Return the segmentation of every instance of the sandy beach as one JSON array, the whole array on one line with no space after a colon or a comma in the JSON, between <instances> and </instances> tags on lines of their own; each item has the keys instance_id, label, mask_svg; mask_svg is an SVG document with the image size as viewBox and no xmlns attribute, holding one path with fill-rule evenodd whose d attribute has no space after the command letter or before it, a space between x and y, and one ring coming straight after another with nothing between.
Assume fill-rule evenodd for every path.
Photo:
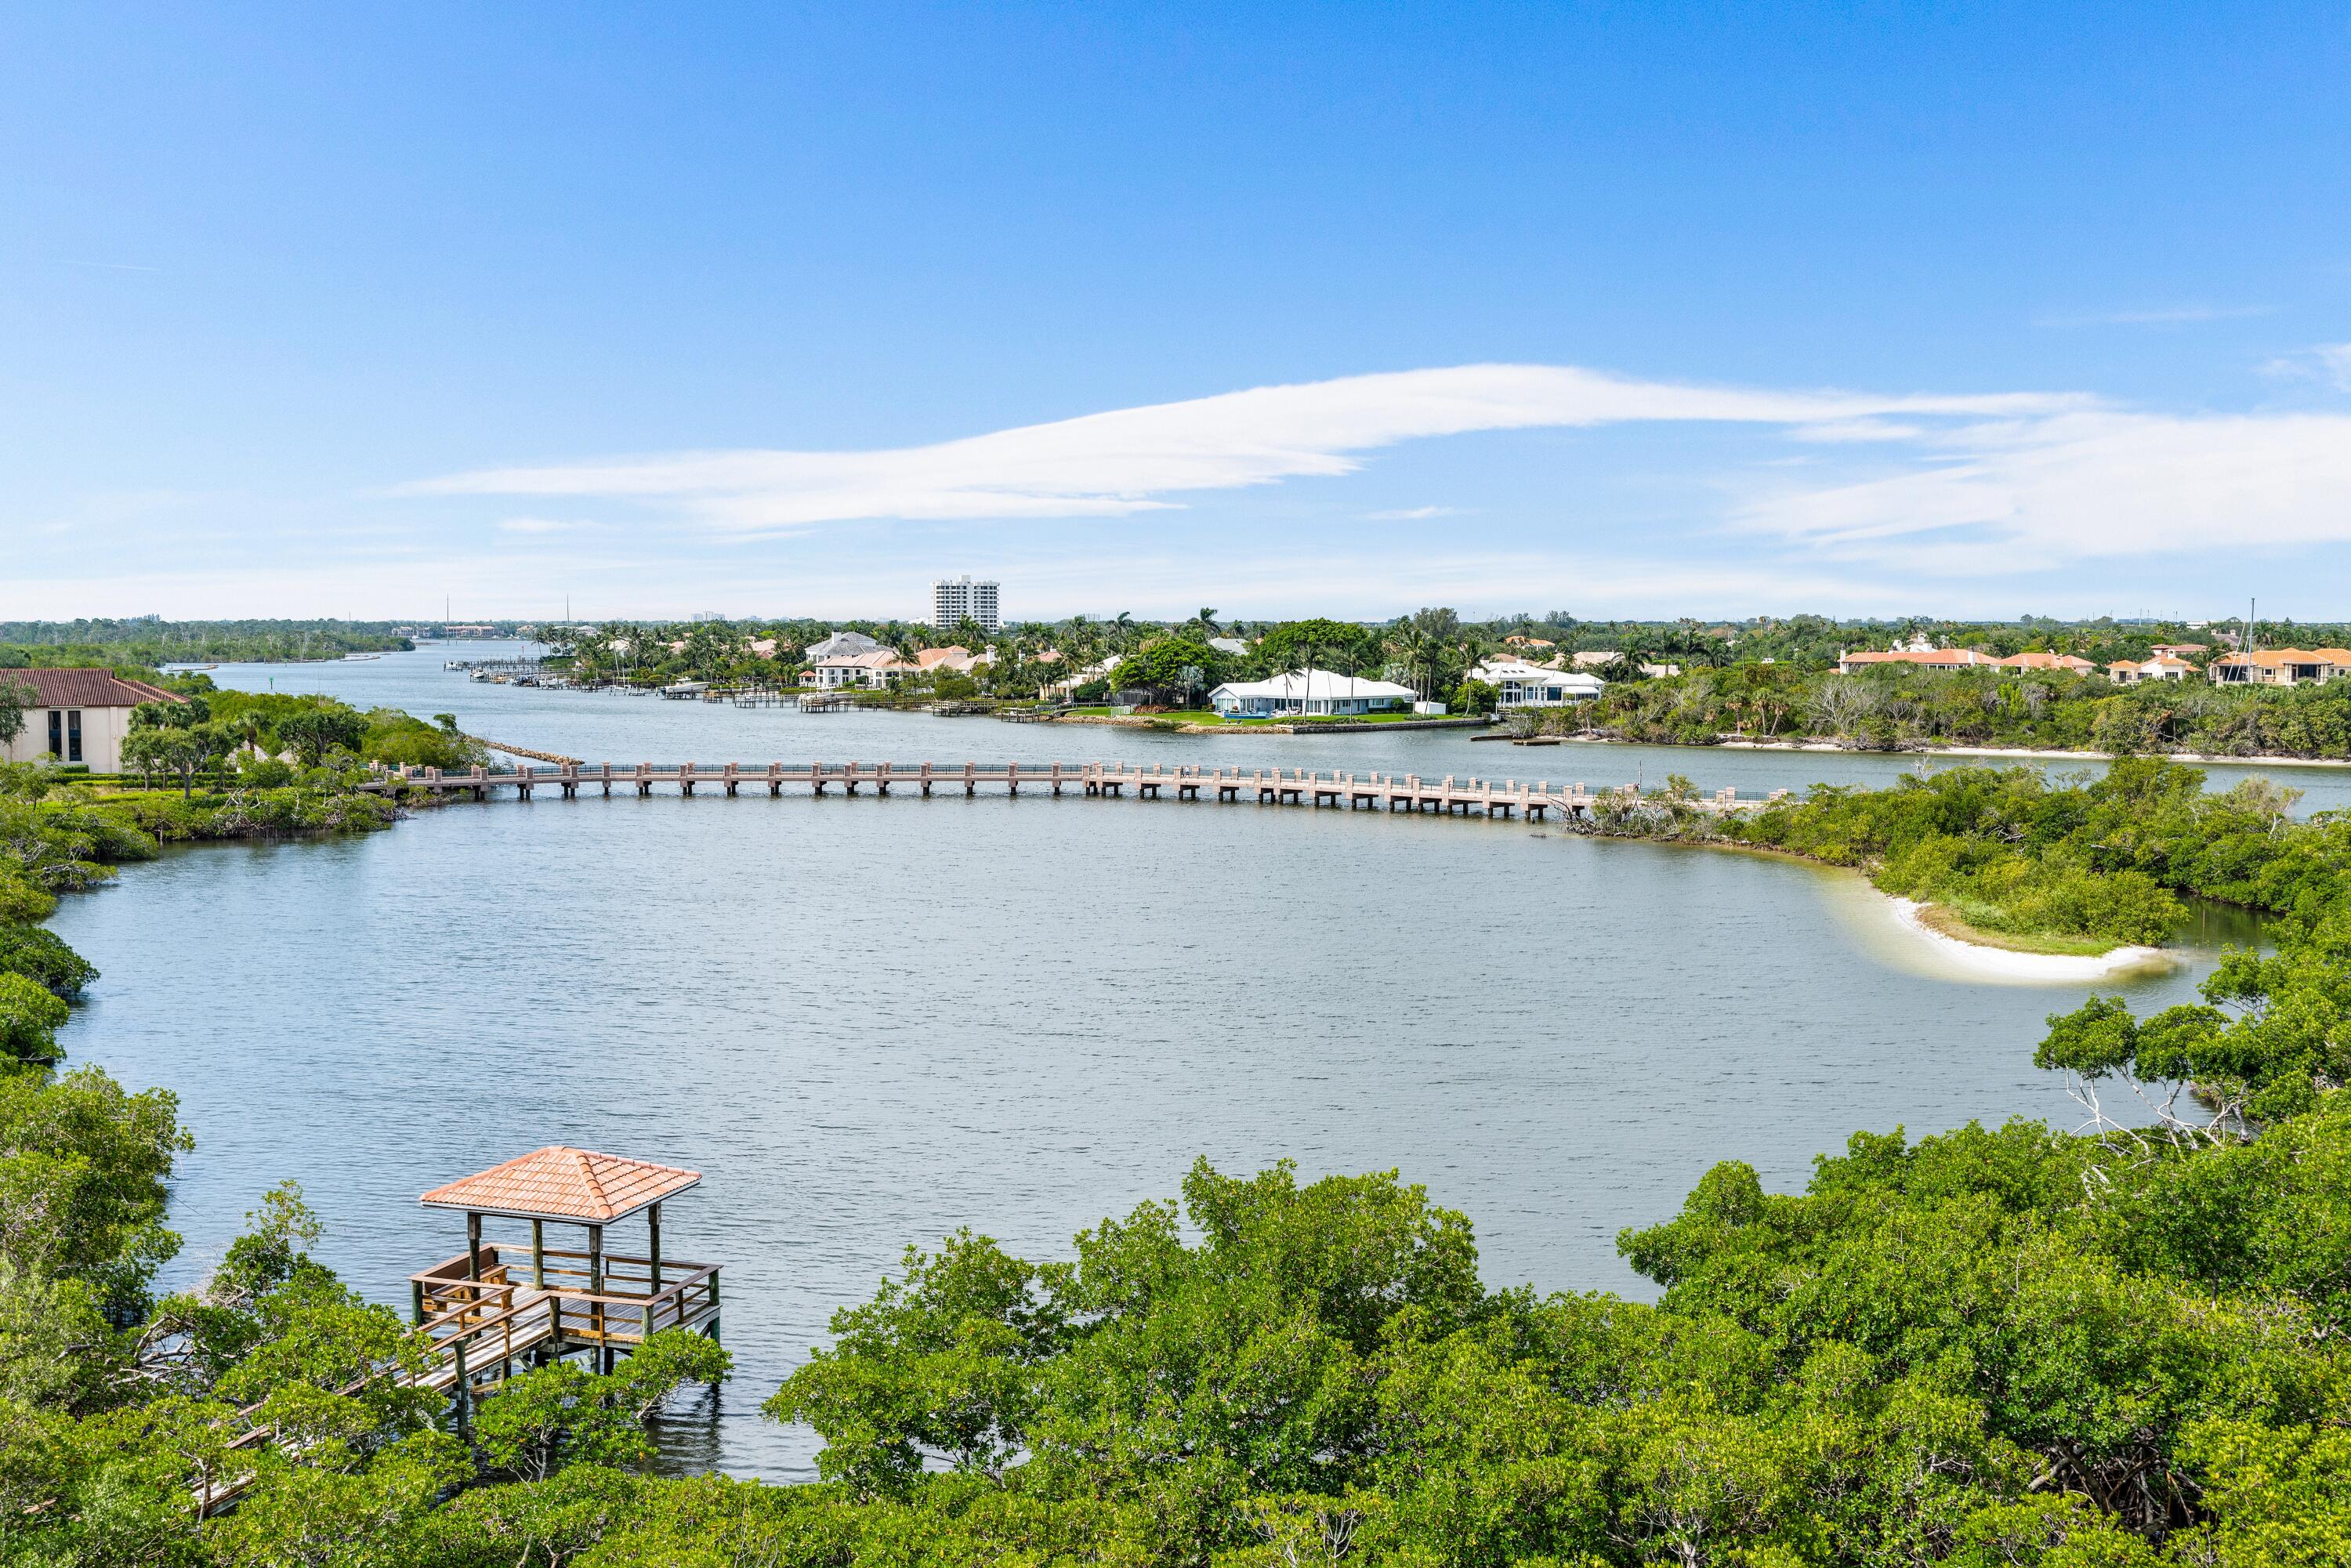
<instances>
[{"instance_id":1,"label":"sandy beach","mask_svg":"<svg viewBox=\"0 0 2351 1568\"><path fill-rule=\"evenodd\" d=\"M2128 973L2168 967L2179 960L2176 956L2158 947L2127 945L2094 956L2022 953L1967 942L1932 928L1923 917L1923 904L1907 898L1886 894L1896 923L1915 939L1927 945L1939 961L1963 969L1975 977L2020 984L2081 983L2113 978Z\"/></svg>"}]
</instances>

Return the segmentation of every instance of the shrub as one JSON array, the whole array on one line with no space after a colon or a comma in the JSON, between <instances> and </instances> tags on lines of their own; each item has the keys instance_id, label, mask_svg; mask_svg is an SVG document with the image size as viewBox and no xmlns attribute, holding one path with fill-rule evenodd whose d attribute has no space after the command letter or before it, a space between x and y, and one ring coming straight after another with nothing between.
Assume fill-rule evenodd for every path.
<instances>
[{"instance_id":1,"label":"shrub","mask_svg":"<svg viewBox=\"0 0 2351 1568\"><path fill-rule=\"evenodd\" d=\"M56 895L9 866L0 864L0 926L32 924L47 918L56 908Z\"/></svg>"},{"instance_id":2,"label":"shrub","mask_svg":"<svg viewBox=\"0 0 2351 1568\"><path fill-rule=\"evenodd\" d=\"M28 925L0 925L0 974L20 976L41 986L59 998L74 996L99 975L98 969L47 929Z\"/></svg>"},{"instance_id":3,"label":"shrub","mask_svg":"<svg viewBox=\"0 0 2351 1568\"><path fill-rule=\"evenodd\" d=\"M56 1060L55 1034L68 1017L67 1004L45 987L20 974L0 972L0 1068L28 1063L45 1064Z\"/></svg>"}]
</instances>

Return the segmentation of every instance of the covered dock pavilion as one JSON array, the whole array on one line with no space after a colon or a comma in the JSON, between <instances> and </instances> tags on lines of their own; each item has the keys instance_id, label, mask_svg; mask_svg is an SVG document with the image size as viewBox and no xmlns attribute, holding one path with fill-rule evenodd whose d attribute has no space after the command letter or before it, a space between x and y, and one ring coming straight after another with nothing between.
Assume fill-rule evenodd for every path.
<instances>
[{"instance_id":1,"label":"covered dock pavilion","mask_svg":"<svg viewBox=\"0 0 2351 1568\"><path fill-rule=\"evenodd\" d=\"M602 1372L653 1333L667 1329L699 1330L716 1340L719 1332L718 1267L663 1256L663 1204L700 1184L700 1172L554 1145L423 1193L424 1207L459 1211L465 1216L465 1250L411 1277L414 1322L450 1347L459 1368L453 1381L463 1406L473 1393L504 1381L518 1358L534 1365L585 1350ZM645 1248L640 1255L608 1250L606 1228L641 1216L645 1223ZM485 1240L485 1220L520 1221L528 1225L528 1249ZM582 1246L561 1248L549 1246L549 1225L580 1228Z\"/></svg>"}]
</instances>

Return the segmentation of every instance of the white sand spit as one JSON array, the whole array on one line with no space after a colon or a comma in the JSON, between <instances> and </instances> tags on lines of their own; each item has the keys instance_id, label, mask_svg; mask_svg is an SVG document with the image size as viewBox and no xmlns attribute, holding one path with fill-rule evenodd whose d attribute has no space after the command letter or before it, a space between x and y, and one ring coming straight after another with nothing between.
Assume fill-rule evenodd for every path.
<instances>
[{"instance_id":1,"label":"white sand spit","mask_svg":"<svg viewBox=\"0 0 2351 1568\"><path fill-rule=\"evenodd\" d=\"M1964 941L1932 928L1922 917L1923 905L1907 898L1889 896L1897 922L1918 939L1930 945L1938 958L1982 978L2022 984L2078 983L2111 978L2130 972L2166 967L2179 961L2178 956L2161 948L2126 945L2095 956L2045 955L2019 952Z\"/></svg>"}]
</instances>

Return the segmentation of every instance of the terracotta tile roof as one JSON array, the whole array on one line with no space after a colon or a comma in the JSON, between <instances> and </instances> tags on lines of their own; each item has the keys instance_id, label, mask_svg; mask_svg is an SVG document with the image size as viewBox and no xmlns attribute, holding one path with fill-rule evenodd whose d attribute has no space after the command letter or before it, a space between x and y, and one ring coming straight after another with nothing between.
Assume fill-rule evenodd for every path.
<instances>
[{"instance_id":1,"label":"terracotta tile roof","mask_svg":"<svg viewBox=\"0 0 2351 1568\"><path fill-rule=\"evenodd\" d=\"M37 695L26 706L69 708L133 706L145 702L184 700L146 683L118 678L110 670L99 668L0 670L0 680L31 687Z\"/></svg>"},{"instance_id":2,"label":"terracotta tile roof","mask_svg":"<svg viewBox=\"0 0 2351 1568\"><path fill-rule=\"evenodd\" d=\"M2043 650L2018 653L1998 662L2011 668L2032 669L2063 669L2086 673L2095 668L2091 662L2075 656L2055 654Z\"/></svg>"},{"instance_id":3,"label":"terracotta tile roof","mask_svg":"<svg viewBox=\"0 0 2351 1568\"><path fill-rule=\"evenodd\" d=\"M422 1194L424 1205L511 1216L600 1224L618 1220L699 1183L700 1173L629 1158L558 1145L543 1148Z\"/></svg>"},{"instance_id":4,"label":"terracotta tile roof","mask_svg":"<svg viewBox=\"0 0 2351 1568\"><path fill-rule=\"evenodd\" d=\"M2351 662L2351 650L2323 648L2309 650L2284 648L2261 651L2251 654L2236 653L2227 655L2213 663L2235 665L2252 664L2270 667L2303 664L2334 664L2338 665Z\"/></svg>"}]
</instances>

